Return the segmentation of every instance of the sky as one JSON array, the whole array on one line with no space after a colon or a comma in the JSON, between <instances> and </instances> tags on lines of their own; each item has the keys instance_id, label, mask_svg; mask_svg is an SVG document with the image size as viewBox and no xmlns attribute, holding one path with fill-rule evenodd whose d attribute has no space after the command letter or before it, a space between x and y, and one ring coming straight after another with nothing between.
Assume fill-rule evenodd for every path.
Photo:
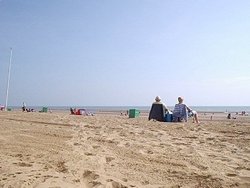
<instances>
[{"instance_id":1,"label":"sky","mask_svg":"<svg viewBox=\"0 0 250 188\"><path fill-rule=\"evenodd\" d=\"M27 106L128 106L150 106L158 94L167 106L173 106L177 101L178 96L184 97L184 102L191 106L250 106L250 0L102 0L5 0L0 0L0 104L5 104L9 61L11 46L13 51L8 102L9 106L21 106L24 101Z\"/></svg>"}]
</instances>

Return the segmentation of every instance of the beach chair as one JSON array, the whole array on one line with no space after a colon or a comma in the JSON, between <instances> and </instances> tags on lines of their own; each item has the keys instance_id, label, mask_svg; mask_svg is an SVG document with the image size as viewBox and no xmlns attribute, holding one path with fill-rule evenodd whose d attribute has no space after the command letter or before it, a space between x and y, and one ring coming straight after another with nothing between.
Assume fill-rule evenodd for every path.
<instances>
[{"instance_id":1,"label":"beach chair","mask_svg":"<svg viewBox=\"0 0 250 188\"><path fill-rule=\"evenodd\" d=\"M186 106L181 104L180 106L180 104L176 104L173 112L173 122L187 122L188 118L188 110Z\"/></svg>"},{"instance_id":2,"label":"beach chair","mask_svg":"<svg viewBox=\"0 0 250 188\"><path fill-rule=\"evenodd\" d=\"M164 118L165 122L172 122L173 120L173 113L171 112L169 112L165 114L165 120Z\"/></svg>"},{"instance_id":3,"label":"beach chair","mask_svg":"<svg viewBox=\"0 0 250 188\"><path fill-rule=\"evenodd\" d=\"M147 119L151 120L152 119L163 122L165 121L165 108L163 104L159 103L154 103L151 108L149 115L149 118Z\"/></svg>"}]
</instances>

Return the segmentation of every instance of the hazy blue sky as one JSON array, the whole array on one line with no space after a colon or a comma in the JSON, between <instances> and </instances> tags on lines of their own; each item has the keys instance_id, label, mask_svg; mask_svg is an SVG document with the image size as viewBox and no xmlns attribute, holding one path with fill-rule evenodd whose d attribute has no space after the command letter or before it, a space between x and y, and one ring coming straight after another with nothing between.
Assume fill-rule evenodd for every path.
<instances>
[{"instance_id":1,"label":"hazy blue sky","mask_svg":"<svg viewBox=\"0 0 250 188\"><path fill-rule=\"evenodd\" d=\"M165 103L170 106L175 104L178 96L183 96L187 105L250 105L250 0L244 0L86 0L0 0L0 103L4 105L10 52L9 47L13 47L13 56L9 96L9 105L22 105L23 100L29 105L151 105L156 95L160 95Z\"/></svg>"}]
</instances>

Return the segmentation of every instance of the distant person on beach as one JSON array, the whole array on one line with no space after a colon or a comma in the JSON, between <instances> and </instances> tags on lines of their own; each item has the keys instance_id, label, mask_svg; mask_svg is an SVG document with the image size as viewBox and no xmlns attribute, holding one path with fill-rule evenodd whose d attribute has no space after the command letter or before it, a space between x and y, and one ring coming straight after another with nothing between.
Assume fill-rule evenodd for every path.
<instances>
[{"instance_id":1,"label":"distant person on beach","mask_svg":"<svg viewBox=\"0 0 250 188\"><path fill-rule=\"evenodd\" d=\"M26 106L25 102L23 102L22 111L25 112L26 110Z\"/></svg>"},{"instance_id":2,"label":"distant person on beach","mask_svg":"<svg viewBox=\"0 0 250 188\"><path fill-rule=\"evenodd\" d=\"M183 104L184 99L182 97L178 97L178 104L175 105L173 112L173 121L176 122L183 122L183 121L187 122L188 118L189 117L193 117L193 122L198 123L199 123L198 119L198 115L197 112L188 107L186 104Z\"/></svg>"},{"instance_id":3,"label":"distant person on beach","mask_svg":"<svg viewBox=\"0 0 250 188\"><path fill-rule=\"evenodd\" d=\"M34 112L34 109L29 108L28 110L26 107L26 112Z\"/></svg>"},{"instance_id":4,"label":"distant person on beach","mask_svg":"<svg viewBox=\"0 0 250 188\"><path fill-rule=\"evenodd\" d=\"M0 105L0 110L3 111L5 107L2 105Z\"/></svg>"},{"instance_id":5,"label":"distant person on beach","mask_svg":"<svg viewBox=\"0 0 250 188\"><path fill-rule=\"evenodd\" d=\"M70 108L70 111L72 115L75 115L76 113L76 109Z\"/></svg>"},{"instance_id":6,"label":"distant person on beach","mask_svg":"<svg viewBox=\"0 0 250 188\"><path fill-rule=\"evenodd\" d=\"M165 105L161 102L161 98L158 96L156 96L155 101L152 105L150 111L148 119L149 120L153 119L154 120L163 122L164 120L165 115L168 110Z\"/></svg>"}]
</instances>

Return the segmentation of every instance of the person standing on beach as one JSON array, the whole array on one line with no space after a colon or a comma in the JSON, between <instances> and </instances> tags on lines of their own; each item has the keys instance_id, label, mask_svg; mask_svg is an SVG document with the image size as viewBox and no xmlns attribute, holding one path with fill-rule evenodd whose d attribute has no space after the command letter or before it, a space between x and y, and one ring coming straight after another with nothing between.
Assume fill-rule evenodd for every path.
<instances>
[{"instance_id":1,"label":"person standing on beach","mask_svg":"<svg viewBox=\"0 0 250 188\"><path fill-rule=\"evenodd\" d=\"M158 96L156 96L155 101L152 105L150 111L149 115L148 120L152 120L151 119L163 122L164 120L165 115L168 110L165 105L161 102L161 98Z\"/></svg>"},{"instance_id":2,"label":"person standing on beach","mask_svg":"<svg viewBox=\"0 0 250 188\"><path fill-rule=\"evenodd\" d=\"M25 112L26 110L26 104L27 103L23 102L22 111Z\"/></svg>"},{"instance_id":3,"label":"person standing on beach","mask_svg":"<svg viewBox=\"0 0 250 188\"><path fill-rule=\"evenodd\" d=\"M199 123L198 119L198 115L197 112L188 107L186 104L183 104L184 99L182 97L178 97L178 104L175 105L173 112L173 121L176 122L180 122L184 121L187 122L188 116L191 117L193 117L193 122L198 123Z\"/></svg>"}]
</instances>

